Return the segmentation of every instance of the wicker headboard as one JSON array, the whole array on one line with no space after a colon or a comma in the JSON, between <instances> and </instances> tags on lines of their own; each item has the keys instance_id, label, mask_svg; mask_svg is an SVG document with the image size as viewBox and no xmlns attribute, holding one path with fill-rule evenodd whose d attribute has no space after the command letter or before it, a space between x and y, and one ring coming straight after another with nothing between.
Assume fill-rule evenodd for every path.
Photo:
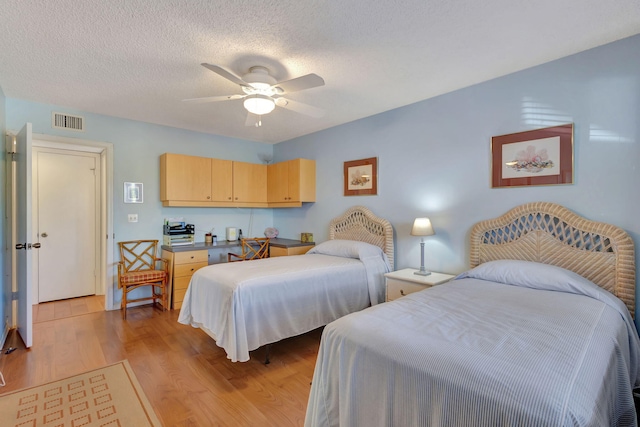
<instances>
[{"instance_id":1,"label":"wicker headboard","mask_svg":"<svg viewBox=\"0 0 640 427\"><path fill-rule=\"evenodd\" d=\"M393 231L391 223L387 220L376 216L368 209L362 206L355 206L350 208L342 215L333 219L330 223L329 234L329 239L335 239L354 240L366 242L380 247L388 257L390 265L394 267L394 254Z\"/></svg>"},{"instance_id":2,"label":"wicker headboard","mask_svg":"<svg viewBox=\"0 0 640 427\"><path fill-rule=\"evenodd\" d=\"M621 228L608 224L588 220L557 204L542 202L523 204L497 218L480 222L472 228L470 246L470 262L472 268L484 262L501 259L527 260L559 266L577 273L617 296L625 303L633 316L635 307L635 262L634 245L630 236Z\"/></svg>"}]
</instances>

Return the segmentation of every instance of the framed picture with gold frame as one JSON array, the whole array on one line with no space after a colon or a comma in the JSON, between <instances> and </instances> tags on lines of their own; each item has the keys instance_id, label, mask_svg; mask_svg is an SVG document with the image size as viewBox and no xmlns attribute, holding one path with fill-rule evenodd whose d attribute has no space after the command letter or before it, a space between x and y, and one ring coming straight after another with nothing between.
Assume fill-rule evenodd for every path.
<instances>
[{"instance_id":1,"label":"framed picture with gold frame","mask_svg":"<svg viewBox=\"0 0 640 427\"><path fill-rule=\"evenodd\" d=\"M369 195L377 195L377 157L364 159L344 162L344 196Z\"/></svg>"},{"instance_id":2,"label":"framed picture with gold frame","mask_svg":"<svg viewBox=\"0 0 640 427\"><path fill-rule=\"evenodd\" d=\"M573 184L573 123L558 126L492 137L491 146L492 165L491 180L492 188L568 184Z\"/></svg>"}]
</instances>

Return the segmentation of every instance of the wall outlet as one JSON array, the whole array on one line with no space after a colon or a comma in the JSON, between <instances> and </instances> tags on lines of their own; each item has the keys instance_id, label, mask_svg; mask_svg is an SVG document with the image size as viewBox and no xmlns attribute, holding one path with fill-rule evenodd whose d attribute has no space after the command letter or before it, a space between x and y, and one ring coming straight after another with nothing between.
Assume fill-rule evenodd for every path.
<instances>
[{"instance_id":1,"label":"wall outlet","mask_svg":"<svg viewBox=\"0 0 640 427\"><path fill-rule=\"evenodd\" d=\"M128 214L128 222L133 223L139 222L138 221L138 214Z\"/></svg>"}]
</instances>

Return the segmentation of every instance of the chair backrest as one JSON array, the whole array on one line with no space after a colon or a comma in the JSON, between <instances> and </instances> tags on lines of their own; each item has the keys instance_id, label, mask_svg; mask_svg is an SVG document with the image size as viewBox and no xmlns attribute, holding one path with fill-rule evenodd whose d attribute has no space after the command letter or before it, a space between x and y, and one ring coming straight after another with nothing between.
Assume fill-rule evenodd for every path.
<instances>
[{"instance_id":1,"label":"chair backrest","mask_svg":"<svg viewBox=\"0 0 640 427\"><path fill-rule=\"evenodd\" d=\"M245 238L241 239L242 254L241 257L245 260L249 260L260 259L269 257L269 246L270 238L264 237L266 238Z\"/></svg>"},{"instance_id":2,"label":"chair backrest","mask_svg":"<svg viewBox=\"0 0 640 427\"><path fill-rule=\"evenodd\" d=\"M158 240L136 240L134 241L129 241L119 242L118 244L120 248L120 258L124 268L124 272L136 271L153 270L155 269L157 261L156 253L157 253Z\"/></svg>"}]
</instances>

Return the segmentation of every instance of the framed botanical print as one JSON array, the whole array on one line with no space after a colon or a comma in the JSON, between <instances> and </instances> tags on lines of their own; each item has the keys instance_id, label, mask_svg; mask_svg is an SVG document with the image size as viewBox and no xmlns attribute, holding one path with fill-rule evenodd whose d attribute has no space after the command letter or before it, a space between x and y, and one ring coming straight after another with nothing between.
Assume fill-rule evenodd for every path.
<instances>
[{"instance_id":1,"label":"framed botanical print","mask_svg":"<svg viewBox=\"0 0 640 427\"><path fill-rule=\"evenodd\" d=\"M344 162L344 196L367 195L377 195L377 157Z\"/></svg>"},{"instance_id":2,"label":"framed botanical print","mask_svg":"<svg viewBox=\"0 0 640 427\"><path fill-rule=\"evenodd\" d=\"M491 182L493 188L539 185L546 185L569 184L573 183L573 123L552 127L498 136L493 137L491 142L492 162Z\"/></svg>"}]
</instances>

